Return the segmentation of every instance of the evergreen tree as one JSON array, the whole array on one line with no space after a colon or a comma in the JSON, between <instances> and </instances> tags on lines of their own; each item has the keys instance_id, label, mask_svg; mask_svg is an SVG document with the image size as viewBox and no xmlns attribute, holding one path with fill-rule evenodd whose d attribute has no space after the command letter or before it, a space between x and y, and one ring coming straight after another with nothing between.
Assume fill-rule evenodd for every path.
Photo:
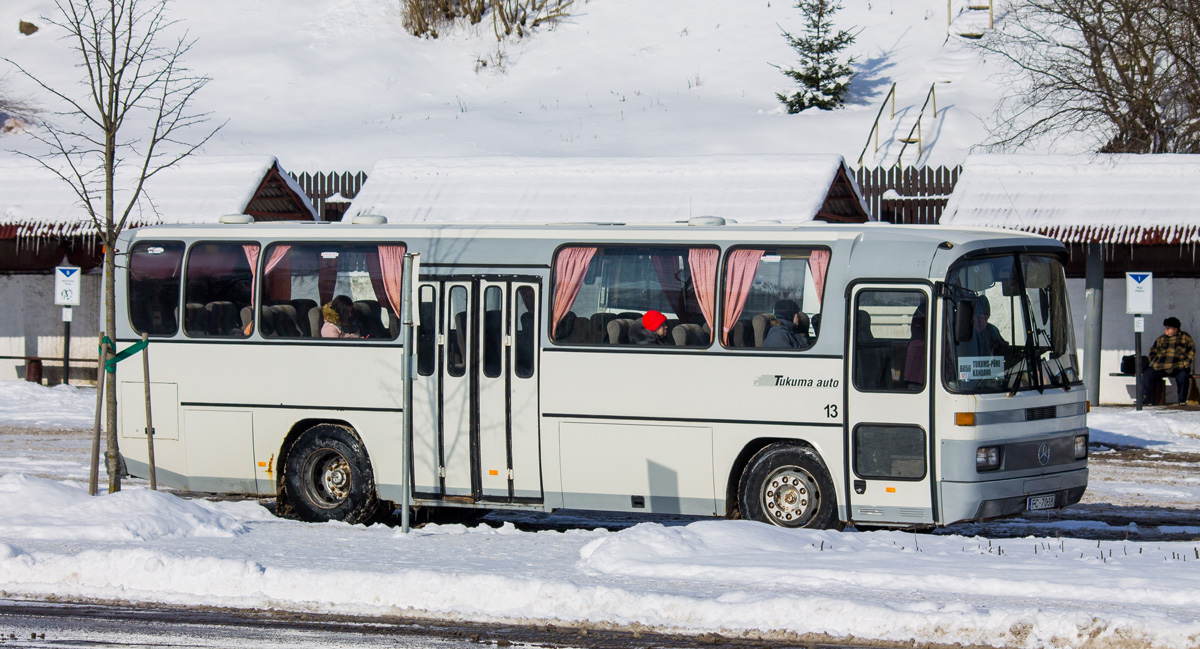
<instances>
[{"instance_id":1,"label":"evergreen tree","mask_svg":"<svg viewBox=\"0 0 1200 649\"><path fill-rule=\"evenodd\" d=\"M855 74L850 67L854 62L853 57L843 62L839 60L839 54L847 47L855 42L856 35L844 30L835 30L831 18L841 7L840 0L797 0L795 7L804 13L805 23L802 35L797 37L781 28L788 43L796 52L800 59L798 68L779 69L787 76L800 84L802 88L789 95L777 93L777 97L787 108L788 112L794 114L814 106L823 110L830 110L844 106L844 97Z\"/></svg>"}]
</instances>

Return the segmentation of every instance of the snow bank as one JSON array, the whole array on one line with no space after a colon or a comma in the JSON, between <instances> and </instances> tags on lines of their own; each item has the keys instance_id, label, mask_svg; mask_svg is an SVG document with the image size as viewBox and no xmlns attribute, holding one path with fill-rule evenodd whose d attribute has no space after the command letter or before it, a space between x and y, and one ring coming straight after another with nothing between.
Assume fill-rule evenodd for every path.
<instances>
[{"instance_id":1,"label":"snow bank","mask_svg":"<svg viewBox=\"0 0 1200 649\"><path fill-rule=\"evenodd\" d=\"M92 498L82 485L59 482L16 474L0 475L0 538L44 539L58 541L76 540L135 541L143 542L166 538L187 537L229 537L247 532L247 528L230 516L164 493L142 489L131 489Z\"/></svg>"},{"instance_id":2,"label":"snow bank","mask_svg":"<svg viewBox=\"0 0 1200 649\"><path fill-rule=\"evenodd\" d=\"M59 385L51 388L24 381L0 381L0 425L14 425L49 428L81 428L94 426L95 400L95 390L90 388L78 388L68 385Z\"/></svg>"},{"instance_id":3,"label":"snow bank","mask_svg":"<svg viewBox=\"0 0 1200 649\"><path fill-rule=\"evenodd\" d=\"M218 602L227 606L366 615L408 614L450 619L602 626L631 625L694 633L719 632L769 639L833 637L1025 647L1191 647L1200 639L1200 581L1195 579L1196 549L1192 544L1109 542L1030 538L996 541L958 536L936 537L896 532L848 533L780 530L742 521L700 522L678 528L646 523L620 532L521 532L513 528L434 526L405 537L388 528L335 524L311 525L265 520L246 524L249 530L235 538L217 536L201 543L165 537L136 546L102 541L82 551L31 539L22 544L0 543L0 588L15 596L117 599L195 606ZM12 504L0 501L0 519ZM47 503L52 494L30 494Z\"/></svg>"}]
</instances>

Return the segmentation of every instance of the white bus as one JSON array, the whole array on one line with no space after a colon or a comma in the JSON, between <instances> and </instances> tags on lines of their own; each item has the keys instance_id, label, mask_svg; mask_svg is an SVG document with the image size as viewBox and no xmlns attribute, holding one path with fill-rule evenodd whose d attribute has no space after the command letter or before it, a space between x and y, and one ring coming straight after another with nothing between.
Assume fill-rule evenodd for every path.
<instances>
[{"instance_id":1,"label":"white bus","mask_svg":"<svg viewBox=\"0 0 1200 649\"><path fill-rule=\"evenodd\" d=\"M886 225L728 224L711 216L682 224L398 225L360 216L355 223L266 223L149 227L127 232L120 243L118 342L149 336L157 479L179 489L276 496L278 512L310 521L364 522L403 498L403 458L411 457L413 506L551 511L559 508L747 518L787 527L889 526L923 528L1078 503L1087 484L1087 402L1078 367L1063 267L1064 247L1052 239L1009 231ZM148 476L141 363L118 366L121 452L131 475ZM403 412L400 273L405 252L419 252L411 410ZM652 310L665 317L665 337L646 333L642 318ZM404 416L411 418L412 447L403 449Z\"/></svg>"}]
</instances>

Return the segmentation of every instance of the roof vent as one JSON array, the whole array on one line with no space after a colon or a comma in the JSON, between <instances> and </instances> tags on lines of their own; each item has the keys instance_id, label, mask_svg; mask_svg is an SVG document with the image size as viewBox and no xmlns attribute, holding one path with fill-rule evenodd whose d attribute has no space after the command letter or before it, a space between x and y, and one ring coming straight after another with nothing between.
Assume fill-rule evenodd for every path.
<instances>
[{"instance_id":1,"label":"roof vent","mask_svg":"<svg viewBox=\"0 0 1200 649\"><path fill-rule=\"evenodd\" d=\"M228 215L223 215L219 218L219 222L223 224L251 224L255 222L252 216L245 214L226 214Z\"/></svg>"},{"instance_id":2,"label":"roof vent","mask_svg":"<svg viewBox=\"0 0 1200 649\"><path fill-rule=\"evenodd\" d=\"M351 223L357 225L380 225L387 224L388 220L385 216L372 214L363 214L352 217Z\"/></svg>"},{"instance_id":3,"label":"roof vent","mask_svg":"<svg viewBox=\"0 0 1200 649\"><path fill-rule=\"evenodd\" d=\"M700 216L691 218L687 221L688 226L722 226L726 225L726 221L724 218L716 216Z\"/></svg>"}]
</instances>

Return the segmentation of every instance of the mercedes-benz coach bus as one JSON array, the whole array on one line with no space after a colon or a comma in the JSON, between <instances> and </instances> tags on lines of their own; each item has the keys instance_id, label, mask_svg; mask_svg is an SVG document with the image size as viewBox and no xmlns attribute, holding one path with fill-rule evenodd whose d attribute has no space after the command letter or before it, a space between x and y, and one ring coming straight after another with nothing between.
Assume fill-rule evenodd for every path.
<instances>
[{"instance_id":1,"label":"mercedes-benz coach bus","mask_svg":"<svg viewBox=\"0 0 1200 649\"><path fill-rule=\"evenodd\" d=\"M1066 506L1080 501L1087 484L1087 398L1081 381L1063 267L1065 248L1052 239L1009 231L889 225L733 224L711 216L680 224L400 225L372 216L349 223L254 223L246 216L238 224L148 227L126 232L119 246L117 341L125 344L149 335L157 480L180 489L275 496L279 512L305 520L362 522L404 499L404 458L409 457L413 506L551 511L559 508L746 518L786 527L890 526L927 527ZM117 373L123 458L132 476L148 476L141 363L123 363ZM411 409L405 411L400 315L407 299L414 300ZM407 296L401 288L405 254L420 253L419 277ZM412 427L411 449L403 448L405 417Z\"/></svg>"}]
</instances>

